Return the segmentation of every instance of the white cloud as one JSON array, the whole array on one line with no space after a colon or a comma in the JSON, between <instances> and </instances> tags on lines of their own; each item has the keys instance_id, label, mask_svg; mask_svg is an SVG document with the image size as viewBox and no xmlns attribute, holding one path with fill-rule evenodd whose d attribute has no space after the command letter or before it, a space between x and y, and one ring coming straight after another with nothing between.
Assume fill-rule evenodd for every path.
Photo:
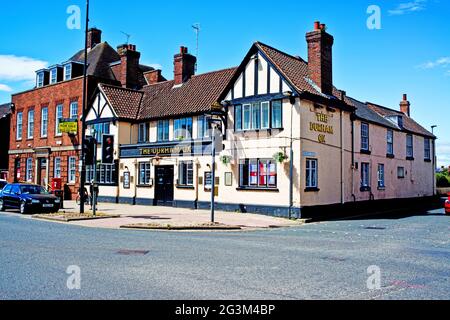
<instances>
[{"instance_id":1,"label":"white cloud","mask_svg":"<svg viewBox=\"0 0 450 320\"><path fill-rule=\"evenodd\" d=\"M20 57L12 55L0 55L0 80L9 81L30 81L34 80L36 76L34 71L44 68L48 66L48 62L26 57Z\"/></svg>"},{"instance_id":2,"label":"white cloud","mask_svg":"<svg viewBox=\"0 0 450 320\"><path fill-rule=\"evenodd\" d=\"M440 58L435 61L430 61L419 66L420 68L427 69L432 69L438 67L446 67L450 65L450 57L444 57Z\"/></svg>"},{"instance_id":3,"label":"white cloud","mask_svg":"<svg viewBox=\"0 0 450 320\"><path fill-rule=\"evenodd\" d=\"M404 3L400 3L395 9L391 10L388 11L390 15L402 15L415 12L421 11L425 9L427 0L415 0L413 1Z\"/></svg>"},{"instance_id":4,"label":"white cloud","mask_svg":"<svg viewBox=\"0 0 450 320\"><path fill-rule=\"evenodd\" d=\"M12 88L7 85L3 84L0 84L0 91L8 92L12 92L13 91Z\"/></svg>"}]
</instances>

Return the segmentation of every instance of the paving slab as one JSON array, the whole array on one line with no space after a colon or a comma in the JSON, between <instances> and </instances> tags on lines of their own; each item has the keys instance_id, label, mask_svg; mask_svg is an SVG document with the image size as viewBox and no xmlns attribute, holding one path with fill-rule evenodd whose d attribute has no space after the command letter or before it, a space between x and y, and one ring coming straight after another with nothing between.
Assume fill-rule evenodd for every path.
<instances>
[{"instance_id":1,"label":"paving slab","mask_svg":"<svg viewBox=\"0 0 450 320\"><path fill-rule=\"evenodd\" d=\"M70 224L88 227L101 228L118 229L124 226L136 224L161 224L159 225L178 227L196 225L201 225L210 222L210 210L196 210L181 208L146 206L134 206L122 204L99 203L97 210L105 214L118 215L121 217L110 219L81 221L74 221ZM234 213L220 211L216 211L215 216L216 222L224 225L239 226L245 229L255 229L266 228L298 226L303 224L302 220L291 220L287 219L254 214ZM71 201L66 201L63 211L71 213L79 210L75 202Z\"/></svg>"}]
</instances>

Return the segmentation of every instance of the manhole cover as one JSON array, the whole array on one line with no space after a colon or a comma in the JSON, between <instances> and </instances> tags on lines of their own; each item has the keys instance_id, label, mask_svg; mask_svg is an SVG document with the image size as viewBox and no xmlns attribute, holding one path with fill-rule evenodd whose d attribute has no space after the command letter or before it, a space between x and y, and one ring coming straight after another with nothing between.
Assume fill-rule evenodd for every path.
<instances>
[{"instance_id":1,"label":"manhole cover","mask_svg":"<svg viewBox=\"0 0 450 320\"><path fill-rule=\"evenodd\" d=\"M386 228L384 227L367 227L363 229L370 230L386 230Z\"/></svg>"},{"instance_id":2,"label":"manhole cover","mask_svg":"<svg viewBox=\"0 0 450 320\"><path fill-rule=\"evenodd\" d=\"M132 256L139 256L146 255L150 252L149 251L143 250L127 250L123 249L118 251L115 253L119 255Z\"/></svg>"}]
</instances>

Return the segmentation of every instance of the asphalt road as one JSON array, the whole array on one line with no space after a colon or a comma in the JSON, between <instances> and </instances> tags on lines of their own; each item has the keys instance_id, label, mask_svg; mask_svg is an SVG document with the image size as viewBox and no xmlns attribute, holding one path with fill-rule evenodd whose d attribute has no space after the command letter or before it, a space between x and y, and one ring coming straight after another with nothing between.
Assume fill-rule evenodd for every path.
<instances>
[{"instance_id":1,"label":"asphalt road","mask_svg":"<svg viewBox=\"0 0 450 320\"><path fill-rule=\"evenodd\" d=\"M250 299L450 299L450 217L443 215L443 210L413 216L390 217L383 219L348 220L306 225L302 227L239 233L175 233L93 229L39 221L9 213L0 213L0 299ZM68 290L66 269L71 265L79 266L81 273L80 290ZM369 276L367 269L374 265L379 267L381 278L381 289L369 290L367 284ZM147 254L128 254L120 250L144 250Z\"/></svg>"}]
</instances>

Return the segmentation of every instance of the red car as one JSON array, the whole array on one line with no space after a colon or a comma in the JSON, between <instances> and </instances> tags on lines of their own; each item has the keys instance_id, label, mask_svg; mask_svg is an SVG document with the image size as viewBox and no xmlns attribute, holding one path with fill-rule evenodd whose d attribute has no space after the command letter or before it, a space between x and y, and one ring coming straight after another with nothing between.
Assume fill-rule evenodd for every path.
<instances>
[{"instance_id":1,"label":"red car","mask_svg":"<svg viewBox=\"0 0 450 320\"><path fill-rule=\"evenodd\" d=\"M450 214L450 193L448 193L448 198L445 202L445 212L446 214Z\"/></svg>"}]
</instances>

